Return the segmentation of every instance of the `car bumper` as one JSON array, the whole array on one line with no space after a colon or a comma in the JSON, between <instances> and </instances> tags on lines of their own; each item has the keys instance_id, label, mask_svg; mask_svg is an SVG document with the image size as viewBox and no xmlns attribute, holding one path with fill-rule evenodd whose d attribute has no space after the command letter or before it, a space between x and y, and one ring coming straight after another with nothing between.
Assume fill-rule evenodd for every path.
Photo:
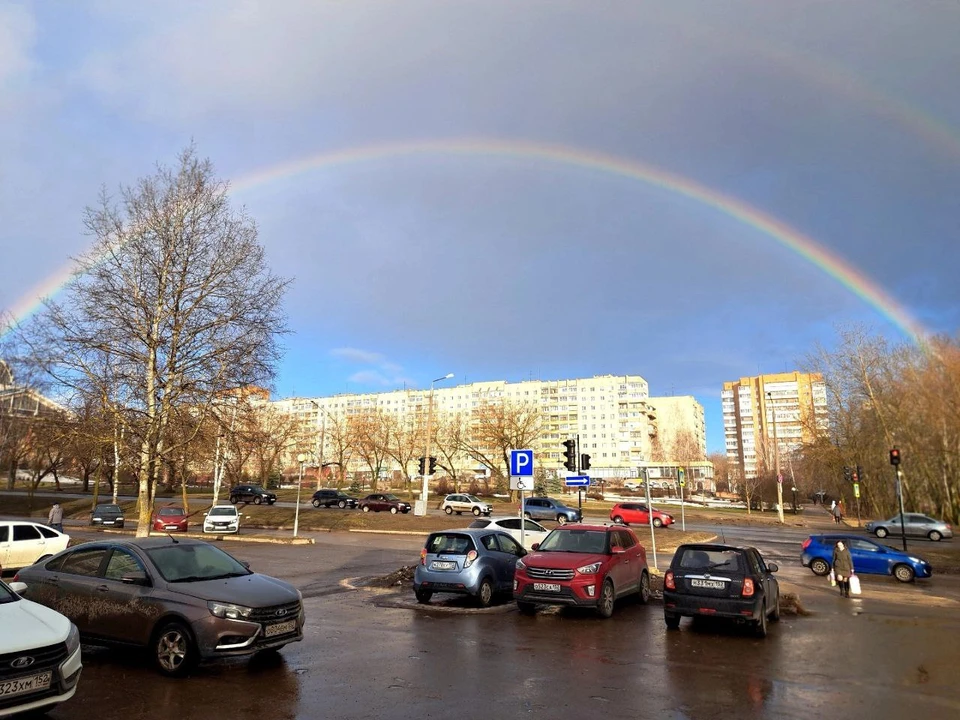
<instances>
[{"instance_id":1,"label":"car bumper","mask_svg":"<svg viewBox=\"0 0 960 720\"><path fill-rule=\"evenodd\" d=\"M4 700L0 698L0 718L40 710L69 700L75 693L82 669L80 648L77 648L69 657L60 664L58 668L53 669L53 676L50 688L39 693L32 693L21 696L15 696Z\"/></svg>"},{"instance_id":2,"label":"car bumper","mask_svg":"<svg viewBox=\"0 0 960 720\"><path fill-rule=\"evenodd\" d=\"M548 580L536 580L515 577L514 584L514 599L520 602L585 607L596 607L601 586L604 578L600 576L579 576L571 580L559 582L560 588L558 592L534 589L534 583L551 584Z\"/></svg>"},{"instance_id":3,"label":"car bumper","mask_svg":"<svg viewBox=\"0 0 960 720\"><path fill-rule=\"evenodd\" d=\"M430 570L419 564L414 572L414 590L422 589L437 592L475 595L479 592L480 578L479 568L469 568L465 571L450 572Z\"/></svg>"},{"instance_id":4,"label":"car bumper","mask_svg":"<svg viewBox=\"0 0 960 720\"><path fill-rule=\"evenodd\" d=\"M104 520L96 519L91 521L91 525L98 526L115 526L122 527L124 523L123 519L109 520Z\"/></svg>"},{"instance_id":5,"label":"car bumper","mask_svg":"<svg viewBox=\"0 0 960 720\"><path fill-rule=\"evenodd\" d=\"M302 640L305 617L302 606L296 616L284 621L294 623L293 628L288 632L272 636L267 635L267 628L278 623L264 623L220 618L210 615L192 623L191 628L195 635L200 656L205 660L227 657L246 656L259 651L277 647Z\"/></svg>"},{"instance_id":6,"label":"car bumper","mask_svg":"<svg viewBox=\"0 0 960 720\"><path fill-rule=\"evenodd\" d=\"M744 621L756 621L760 619L763 605L763 597L759 595L748 599L724 598L690 595L665 590L663 596L664 611L675 615L691 617L695 616L714 617Z\"/></svg>"},{"instance_id":7,"label":"car bumper","mask_svg":"<svg viewBox=\"0 0 960 720\"><path fill-rule=\"evenodd\" d=\"M932 577L933 569L931 565L927 562L923 562L918 564L916 563L912 564L916 577L919 578L924 579Z\"/></svg>"},{"instance_id":8,"label":"car bumper","mask_svg":"<svg viewBox=\"0 0 960 720\"><path fill-rule=\"evenodd\" d=\"M239 530L239 526L216 527L204 525L202 531L207 534L236 534Z\"/></svg>"},{"instance_id":9,"label":"car bumper","mask_svg":"<svg viewBox=\"0 0 960 720\"><path fill-rule=\"evenodd\" d=\"M155 532L165 533L176 532L187 532L189 526L185 525L177 525L155 524L152 529Z\"/></svg>"}]
</instances>

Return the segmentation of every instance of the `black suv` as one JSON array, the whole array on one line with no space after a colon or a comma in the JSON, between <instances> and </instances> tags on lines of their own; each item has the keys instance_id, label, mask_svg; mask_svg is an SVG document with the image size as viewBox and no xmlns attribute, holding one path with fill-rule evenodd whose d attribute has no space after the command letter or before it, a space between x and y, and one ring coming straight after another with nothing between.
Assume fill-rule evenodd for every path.
<instances>
[{"instance_id":1,"label":"black suv","mask_svg":"<svg viewBox=\"0 0 960 720\"><path fill-rule=\"evenodd\" d=\"M238 485L230 490L229 501L234 504L240 502L252 503L259 505L265 502L272 506L277 500L277 495L258 485Z\"/></svg>"},{"instance_id":2,"label":"black suv","mask_svg":"<svg viewBox=\"0 0 960 720\"><path fill-rule=\"evenodd\" d=\"M110 504L98 504L91 514L91 525L109 526L119 528L124 528L124 518L122 510L118 505Z\"/></svg>"},{"instance_id":3,"label":"black suv","mask_svg":"<svg viewBox=\"0 0 960 720\"><path fill-rule=\"evenodd\" d=\"M315 508L336 506L342 509L347 508L356 508L359 502L357 498L351 497L341 491L334 489L320 489L313 494L312 503Z\"/></svg>"}]
</instances>

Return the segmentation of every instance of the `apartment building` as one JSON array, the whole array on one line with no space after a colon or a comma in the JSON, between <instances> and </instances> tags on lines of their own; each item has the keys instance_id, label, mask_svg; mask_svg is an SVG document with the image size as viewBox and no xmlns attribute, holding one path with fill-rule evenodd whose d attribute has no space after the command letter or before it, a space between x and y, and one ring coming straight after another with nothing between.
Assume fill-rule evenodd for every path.
<instances>
[{"instance_id":1,"label":"apartment building","mask_svg":"<svg viewBox=\"0 0 960 720\"><path fill-rule=\"evenodd\" d=\"M648 403L653 407L658 423L658 432L656 441L663 456L677 460L692 459L684 456L696 455L698 459L705 457L707 444L704 408L693 396L650 397Z\"/></svg>"},{"instance_id":2,"label":"apartment building","mask_svg":"<svg viewBox=\"0 0 960 720\"><path fill-rule=\"evenodd\" d=\"M724 383L721 397L726 451L729 462L741 470L745 478L751 479L773 470L776 449L788 463L790 455L828 426L828 415L826 387L820 374L792 372L754 376Z\"/></svg>"}]
</instances>

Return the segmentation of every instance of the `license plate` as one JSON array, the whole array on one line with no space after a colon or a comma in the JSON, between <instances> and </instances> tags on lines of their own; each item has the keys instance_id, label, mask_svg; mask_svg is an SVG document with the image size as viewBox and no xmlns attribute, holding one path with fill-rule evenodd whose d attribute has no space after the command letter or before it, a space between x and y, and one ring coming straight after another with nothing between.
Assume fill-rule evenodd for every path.
<instances>
[{"instance_id":1,"label":"license plate","mask_svg":"<svg viewBox=\"0 0 960 720\"><path fill-rule=\"evenodd\" d=\"M176 525L167 525L166 524L165 529L170 530L175 530L179 527Z\"/></svg>"},{"instance_id":2,"label":"license plate","mask_svg":"<svg viewBox=\"0 0 960 720\"><path fill-rule=\"evenodd\" d=\"M51 684L52 672L45 672L32 676L16 678L8 681L0 682L0 697L6 697L38 691L49 688Z\"/></svg>"},{"instance_id":3,"label":"license plate","mask_svg":"<svg viewBox=\"0 0 960 720\"><path fill-rule=\"evenodd\" d=\"M452 561L433 561L431 564L431 569L436 570L454 570L457 566L456 562Z\"/></svg>"},{"instance_id":4,"label":"license plate","mask_svg":"<svg viewBox=\"0 0 960 720\"><path fill-rule=\"evenodd\" d=\"M266 626L264 632L265 637L271 637L286 634L295 631L296 627L296 621L290 621L286 622Z\"/></svg>"},{"instance_id":5,"label":"license plate","mask_svg":"<svg viewBox=\"0 0 960 720\"><path fill-rule=\"evenodd\" d=\"M561 592L561 585L557 583L533 583L533 587L535 591L557 592Z\"/></svg>"},{"instance_id":6,"label":"license plate","mask_svg":"<svg viewBox=\"0 0 960 720\"><path fill-rule=\"evenodd\" d=\"M700 579L691 579L690 582L692 587L711 589L724 589L726 585L725 581Z\"/></svg>"}]
</instances>

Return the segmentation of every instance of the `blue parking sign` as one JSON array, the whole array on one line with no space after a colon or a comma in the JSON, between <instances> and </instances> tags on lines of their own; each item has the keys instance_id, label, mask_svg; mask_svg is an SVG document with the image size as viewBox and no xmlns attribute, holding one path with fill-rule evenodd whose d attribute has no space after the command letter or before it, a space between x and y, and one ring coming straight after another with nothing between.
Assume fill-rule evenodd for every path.
<instances>
[{"instance_id":1,"label":"blue parking sign","mask_svg":"<svg viewBox=\"0 0 960 720\"><path fill-rule=\"evenodd\" d=\"M523 449L521 450L510 450L510 475L514 477L533 477L533 449Z\"/></svg>"}]
</instances>

